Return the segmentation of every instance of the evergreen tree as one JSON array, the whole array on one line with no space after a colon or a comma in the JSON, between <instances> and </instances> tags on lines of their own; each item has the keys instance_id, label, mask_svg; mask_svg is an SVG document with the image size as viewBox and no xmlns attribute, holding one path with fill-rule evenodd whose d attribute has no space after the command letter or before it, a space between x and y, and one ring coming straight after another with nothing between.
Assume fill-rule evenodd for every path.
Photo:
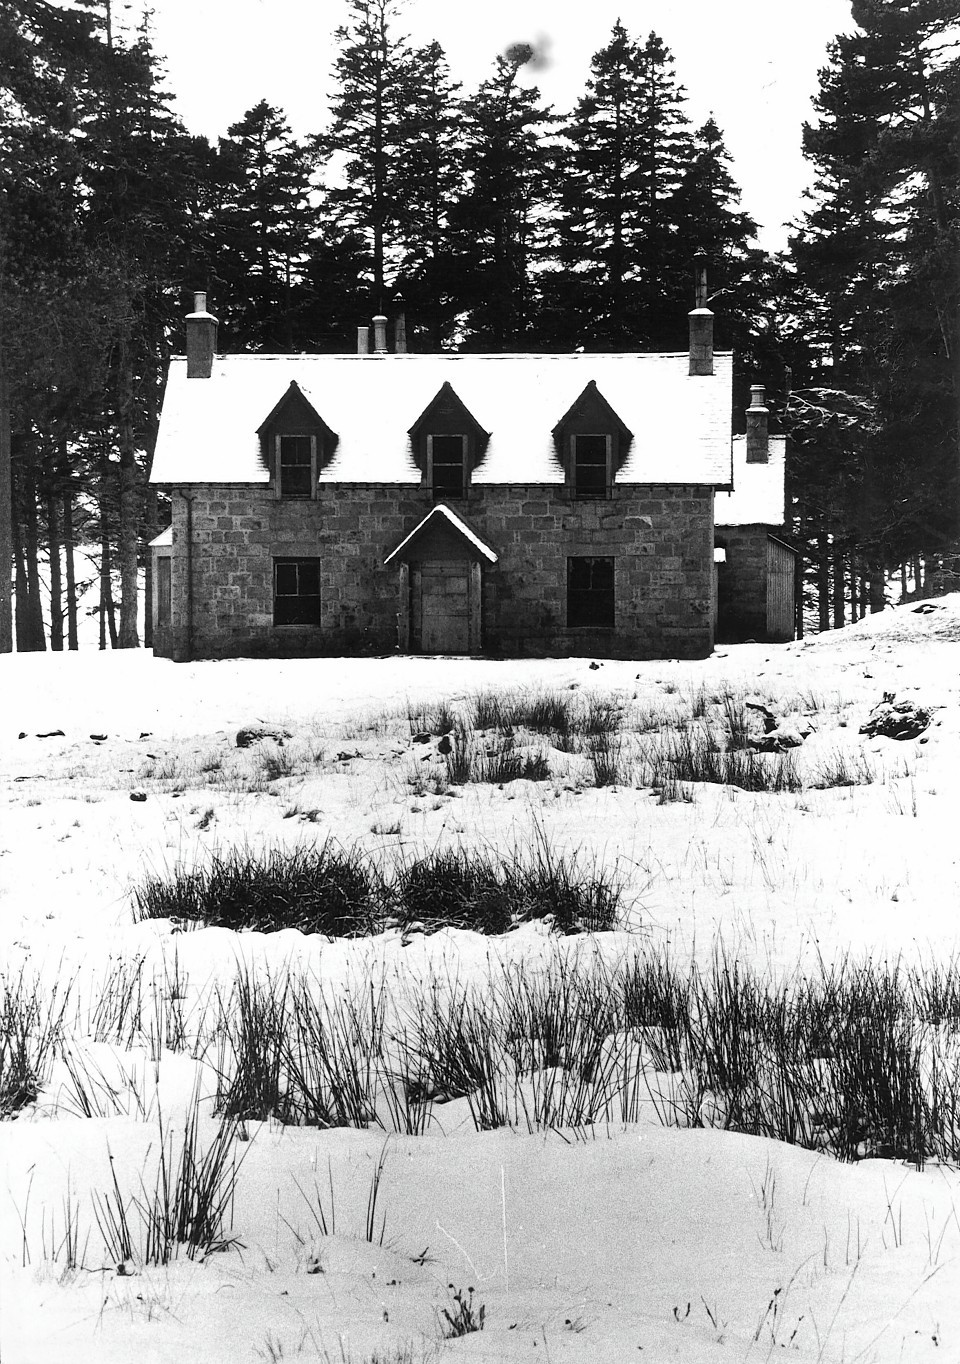
<instances>
[{"instance_id":1,"label":"evergreen tree","mask_svg":"<svg viewBox=\"0 0 960 1364\"><path fill-rule=\"evenodd\" d=\"M413 151L405 142L410 85L411 52L407 38L395 36L392 26L398 11L398 0L349 0L352 21L335 32L340 48L333 72L339 88L332 107L331 130L315 140L320 155L342 159L346 185L330 190L330 206L341 229L361 235L369 244L373 309L381 312L386 305L388 269L392 277L399 263L395 231L405 209L400 186L405 174L405 160Z\"/></svg>"},{"instance_id":2,"label":"evergreen tree","mask_svg":"<svg viewBox=\"0 0 960 1364\"><path fill-rule=\"evenodd\" d=\"M642 143L640 125L641 91L640 58L635 46L618 20L608 45L594 55L586 90L563 133L565 144L559 156L560 178L558 226L558 257L564 273L551 281L554 311L574 313L576 320L570 339L589 348L627 349L640 341L640 313L635 286L633 241L639 223Z\"/></svg>"},{"instance_id":3,"label":"evergreen tree","mask_svg":"<svg viewBox=\"0 0 960 1364\"><path fill-rule=\"evenodd\" d=\"M518 84L518 72L532 57L532 48L522 43L496 59L495 72L464 105L466 149L463 157L468 185L454 212L454 226L458 236L462 299L467 315L465 324L466 344L470 349L500 351L522 349L539 342L540 333L536 324L534 303L537 269L544 259L552 198L550 167L553 153L545 139L557 120L550 110L541 107L539 89Z\"/></svg>"},{"instance_id":4,"label":"evergreen tree","mask_svg":"<svg viewBox=\"0 0 960 1364\"><path fill-rule=\"evenodd\" d=\"M411 53L401 121L397 129L397 141L404 149L397 176L397 192L404 211L398 214L395 231L400 250L398 273L406 306L418 331L422 331L429 348L437 351L450 337L457 306L457 285L451 227L451 211L462 189L463 140L459 97L460 85L452 83L443 49L435 42Z\"/></svg>"},{"instance_id":5,"label":"evergreen tree","mask_svg":"<svg viewBox=\"0 0 960 1364\"><path fill-rule=\"evenodd\" d=\"M638 304L645 318L644 341L653 350L675 349L685 338L685 315L690 305L690 243L678 241L676 226L678 209L677 200L687 169L693 158L693 145L684 108L685 91L676 79L673 56L657 34L651 33L642 48L638 48L639 84L639 114L638 207L632 243L638 278Z\"/></svg>"},{"instance_id":6,"label":"evergreen tree","mask_svg":"<svg viewBox=\"0 0 960 1364\"><path fill-rule=\"evenodd\" d=\"M282 111L262 100L233 125L219 145L218 181L222 192L212 224L213 275L226 294L220 308L237 347L278 352L299 349L299 317L306 305L301 285L315 218L310 199L313 158L292 134Z\"/></svg>"},{"instance_id":7,"label":"evergreen tree","mask_svg":"<svg viewBox=\"0 0 960 1364\"><path fill-rule=\"evenodd\" d=\"M819 353L819 371L807 378L841 412L852 400L874 419L847 429L840 459L813 461L821 474L814 497L827 508L827 538L866 561L874 607L882 605L882 572L916 553L936 550L957 534L958 379L957 278L956 97L957 63L947 39L960 17L960 6L946 0L855 0L852 13L859 29L837 39L821 77L817 126L805 128L804 145L819 174L812 205L791 245L794 260L808 291L807 325Z\"/></svg>"}]
</instances>

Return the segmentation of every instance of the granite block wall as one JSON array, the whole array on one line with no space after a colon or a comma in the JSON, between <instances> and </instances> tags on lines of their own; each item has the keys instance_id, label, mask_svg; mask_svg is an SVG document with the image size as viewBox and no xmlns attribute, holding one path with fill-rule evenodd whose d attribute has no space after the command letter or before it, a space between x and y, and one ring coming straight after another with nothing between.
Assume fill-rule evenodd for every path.
<instances>
[{"instance_id":1,"label":"granite block wall","mask_svg":"<svg viewBox=\"0 0 960 1364\"><path fill-rule=\"evenodd\" d=\"M767 554L768 532L764 524L732 527L723 527L717 531L716 543L726 549L726 562L720 566L718 574L718 614L717 637L722 642L740 642L750 639L761 641L767 638Z\"/></svg>"},{"instance_id":2,"label":"granite block wall","mask_svg":"<svg viewBox=\"0 0 960 1364\"><path fill-rule=\"evenodd\" d=\"M507 655L597 655L611 657L702 657L712 649L713 497L710 488L673 485L618 485L609 500L572 501L563 486L476 486L452 507L499 554L499 563L483 567L483 639L486 652ZM398 614L402 609L399 567L382 562L433 507L431 495L416 485L322 485L316 500L280 500L264 485L194 485L184 490L192 505L192 549L187 553L188 502L180 490L172 490L173 523L172 620L165 651L172 657L284 656L395 651L398 639ZM568 628L566 624L567 556L615 556L616 628ZM273 557L319 557L321 616L319 628L273 625ZM192 562L192 630L187 585L188 560Z\"/></svg>"}]
</instances>

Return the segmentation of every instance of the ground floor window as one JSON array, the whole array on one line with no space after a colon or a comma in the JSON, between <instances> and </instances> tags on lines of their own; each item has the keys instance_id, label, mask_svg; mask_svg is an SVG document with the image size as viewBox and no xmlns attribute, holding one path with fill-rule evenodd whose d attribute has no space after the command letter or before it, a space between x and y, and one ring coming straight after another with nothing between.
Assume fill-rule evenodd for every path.
<instances>
[{"instance_id":1,"label":"ground floor window","mask_svg":"<svg viewBox=\"0 0 960 1364\"><path fill-rule=\"evenodd\" d=\"M275 558L274 563L274 625L320 625L320 560L313 558Z\"/></svg>"},{"instance_id":2,"label":"ground floor window","mask_svg":"<svg viewBox=\"0 0 960 1364\"><path fill-rule=\"evenodd\" d=\"M614 557L569 557L567 561L567 627L597 626L602 627L613 627L615 623Z\"/></svg>"}]
</instances>

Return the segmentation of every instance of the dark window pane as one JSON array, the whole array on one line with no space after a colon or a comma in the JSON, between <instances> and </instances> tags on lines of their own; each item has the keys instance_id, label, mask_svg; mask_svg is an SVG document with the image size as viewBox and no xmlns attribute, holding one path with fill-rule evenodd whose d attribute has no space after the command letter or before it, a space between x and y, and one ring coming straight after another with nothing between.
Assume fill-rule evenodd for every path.
<instances>
[{"instance_id":1,"label":"dark window pane","mask_svg":"<svg viewBox=\"0 0 960 1364\"><path fill-rule=\"evenodd\" d=\"M569 627L591 626L608 628L615 626L615 588L614 561L613 557L570 557L568 561L567 621Z\"/></svg>"},{"instance_id":2,"label":"dark window pane","mask_svg":"<svg viewBox=\"0 0 960 1364\"><path fill-rule=\"evenodd\" d=\"M577 463L595 464L605 468L607 451L607 438L603 435L578 435L574 437Z\"/></svg>"},{"instance_id":3,"label":"dark window pane","mask_svg":"<svg viewBox=\"0 0 960 1364\"><path fill-rule=\"evenodd\" d=\"M318 625L320 620L319 559L279 559L274 561L275 570L274 625Z\"/></svg>"},{"instance_id":4,"label":"dark window pane","mask_svg":"<svg viewBox=\"0 0 960 1364\"><path fill-rule=\"evenodd\" d=\"M319 560L303 560L298 563L299 583L299 595L319 596Z\"/></svg>"},{"instance_id":5,"label":"dark window pane","mask_svg":"<svg viewBox=\"0 0 960 1364\"><path fill-rule=\"evenodd\" d=\"M435 495L457 498L462 497L464 486L464 439L460 436L434 436L431 443L432 457L432 488Z\"/></svg>"},{"instance_id":6,"label":"dark window pane","mask_svg":"<svg viewBox=\"0 0 960 1364\"><path fill-rule=\"evenodd\" d=\"M310 497L312 493L312 444L310 436L280 436L280 486L282 495L288 497Z\"/></svg>"},{"instance_id":7,"label":"dark window pane","mask_svg":"<svg viewBox=\"0 0 960 1364\"><path fill-rule=\"evenodd\" d=\"M462 436L453 436L433 436L432 441L432 447L434 463L463 463L463 440Z\"/></svg>"},{"instance_id":8,"label":"dark window pane","mask_svg":"<svg viewBox=\"0 0 960 1364\"><path fill-rule=\"evenodd\" d=\"M276 592L278 596L296 596L298 591L298 580L297 565L295 561L278 561L276 567Z\"/></svg>"},{"instance_id":9,"label":"dark window pane","mask_svg":"<svg viewBox=\"0 0 960 1364\"><path fill-rule=\"evenodd\" d=\"M576 435L574 439L574 457L573 480L575 495L579 497L604 497L607 491L607 444L606 437L602 435Z\"/></svg>"}]
</instances>

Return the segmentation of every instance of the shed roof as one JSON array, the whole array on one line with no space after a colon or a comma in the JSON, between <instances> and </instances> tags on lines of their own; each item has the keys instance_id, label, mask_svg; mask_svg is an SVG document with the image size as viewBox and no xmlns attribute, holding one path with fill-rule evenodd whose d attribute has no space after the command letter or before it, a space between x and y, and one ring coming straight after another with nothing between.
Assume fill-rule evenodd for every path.
<instances>
[{"instance_id":1,"label":"shed roof","mask_svg":"<svg viewBox=\"0 0 960 1364\"><path fill-rule=\"evenodd\" d=\"M635 435L617 477L620 482L718 484L729 483L732 356L717 353L713 377L690 377L687 352L668 354L459 355L247 355L215 357L210 379L187 379L185 359L175 358L170 364L151 481L165 485L200 483L268 483L269 476L256 433L293 380L329 427L341 436L335 455L319 473L319 483L418 483L421 477L408 431L446 381L491 437L484 459L473 475L474 483L561 483L565 479L552 440L552 430L591 380Z\"/></svg>"},{"instance_id":2,"label":"shed roof","mask_svg":"<svg viewBox=\"0 0 960 1364\"><path fill-rule=\"evenodd\" d=\"M786 439L783 435L769 437L768 462L747 464L746 459L746 437L741 435L732 439L732 493L717 492L715 504L715 522L717 526L749 525L754 524L781 526L785 523L785 461Z\"/></svg>"}]
</instances>

